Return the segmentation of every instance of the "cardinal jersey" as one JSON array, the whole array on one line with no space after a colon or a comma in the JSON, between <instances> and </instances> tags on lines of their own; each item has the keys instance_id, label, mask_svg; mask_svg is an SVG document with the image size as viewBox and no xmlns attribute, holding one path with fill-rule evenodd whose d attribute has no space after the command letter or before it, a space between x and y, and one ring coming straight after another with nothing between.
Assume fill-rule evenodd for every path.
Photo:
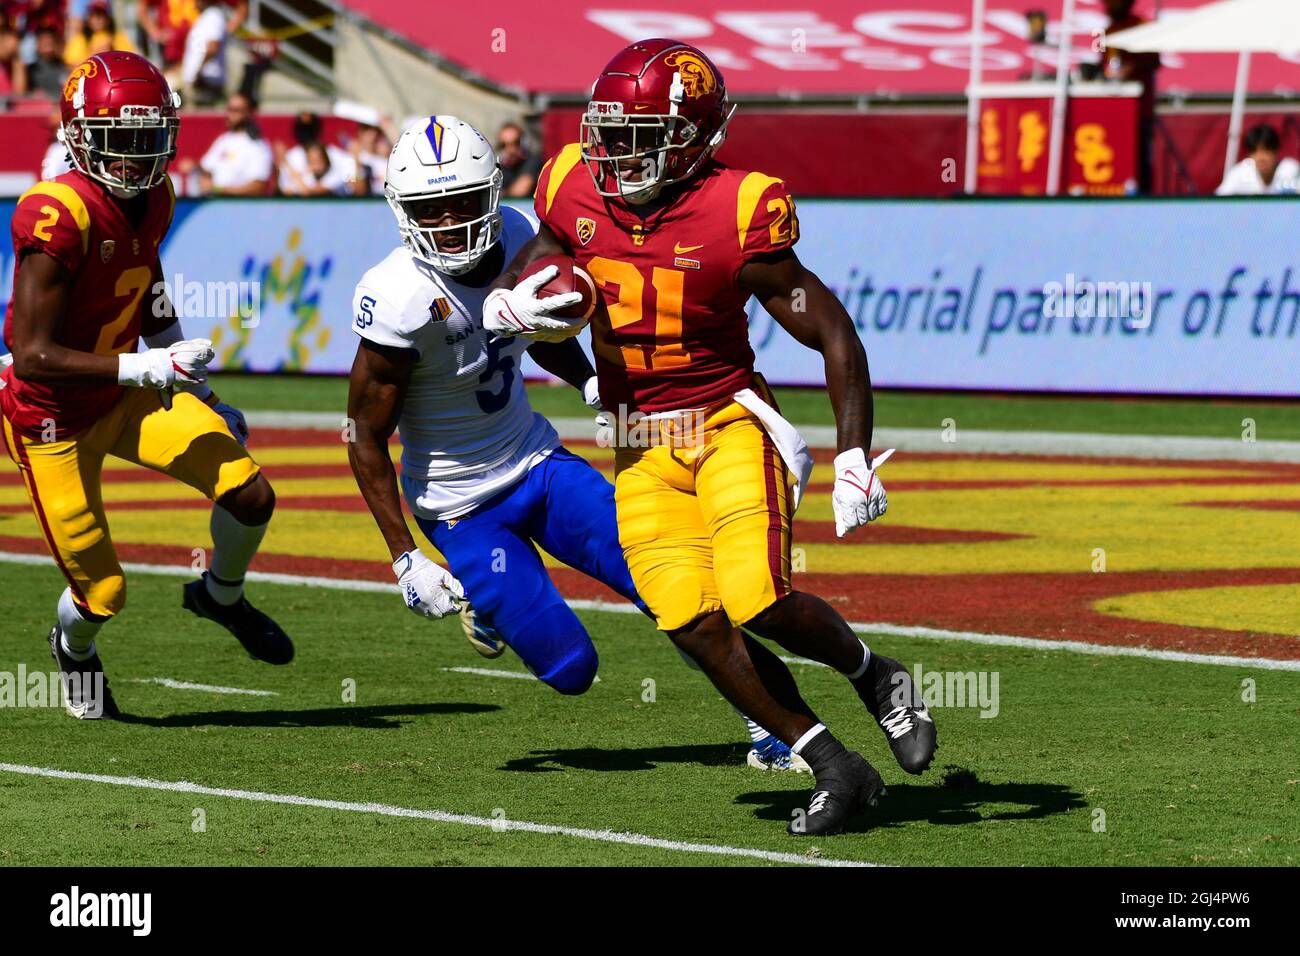
<instances>
[{"instance_id":1,"label":"cardinal jersey","mask_svg":"<svg viewBox=\"0 0 1300 956\"><path fill-rule=\"evenodd\" d=\"M56 342L68 348L107 356L137 350L142 320L141 300L153 282L159 263L159 248L171 221L176 201L169 181L147 193L141 200L145 209L137 227L99 185L75 170L30 188L19 200L12 219L11 231L15 257L14 288L24 263L24 253L41 252L55 259L72 274L73 282ZM7 387L0 390L0 409L16 429L32 438L50 439L46 423L53 422L58 440L70 438L108 413L122 396L123 387L115 383L67 384L30 383L17 378L12 367L3 372ZM14 347L13 316L14 302L9 302L3 334L11 352Z\"/></svg>"},{"instance_id":2,"label":"cardinal jersey","mask_svg":"<svg viewBox=\"0 0 1300 956\"><path fill-rule=\"evenodd\" d=\"M794 203L781 179L710 163L668 208L652 211L643 219L599 196L581 161L580 145L570 144L549 161L540 175L534 201L537 214L598 284L608 309L592 318L592 339L602 399L608 409L621 405L647 413L709 406L751 385L754 357L749 341L746 305L750 295L738 285L739 270L754 257L793 246L799 235Z\"/></svg>"},{"instance_id":3,"label":"cardinal jersey","mask_svg":"<svg viewBox=\"0 0 1300 956\"><path fill-rule=\"evenodd\" d=\"M466 286L432 268L400 246L362 277L354 295L354 331L363 338L382 345L413 350L418 354L399 423L402 446L402 487L416 517L445 521L466 514L483 501L519 480L530 468L559 445L558 436L546 420L531 409L523 384L520 359L529 342L519 336L493 340L482 328L482 305L490 286ZM535 233L525 214L503 207L502 244L506 263Z\"/></svg>"}]
</instances>

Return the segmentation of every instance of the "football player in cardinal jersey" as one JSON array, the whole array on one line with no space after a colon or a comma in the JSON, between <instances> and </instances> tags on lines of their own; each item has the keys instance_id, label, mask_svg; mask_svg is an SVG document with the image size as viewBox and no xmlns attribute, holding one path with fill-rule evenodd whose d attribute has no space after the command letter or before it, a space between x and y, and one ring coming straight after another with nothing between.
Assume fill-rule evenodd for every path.
<instances>
[{"instance_id":1,"label":"football player in cardinal jersey","mask_svg":"<svg viewBox=\"0 0 1300 956\"><path fill-rule=\"evenodd\" d=\"M871 652L827 602L790 586L790 519L812 468L806 447L775 409L771 393L754 371L745 308L751 295L800 343L823 353L838 442L832 505L840 537L879 517L886 509L886 494L867 454L872 438L872 404L866 354L845 308L792 251L800 233L794 202L781 179L724 165L714 158L732 114L720 72L700 50L669 39L651 39L632 44L617 54L598 76L581 126L583 141L565 147L544 167L534 196L539 235L515 258L485 303L484 326L491 332L514 334L535 303L528 287L511 288L525 265L541 255L572 255L597 283L609 308L592 318L592 341L603 404L621 416L642 415L663 441L626 443L617 448L615 485L620 537L635 585L664 632L697 661L728 700L777 734L810 764L817 781L807 814L789 826L799 836L833 833L880 792L882 779L860 754L845 749L803 701L787 668L773 653L745 639L739 626L845 673L906 771L919 774L930 764L936 745L934 724L901 663ZM547 313L525 321L525 333L576 334L582 324Z\"/></svg>"},{"instance_id":2,"label":"football player in cardinal jersey","mask_svg":"<svg viewBox=\"0 0 1300 956\"><path fill-rule=\"evenodd\" d=\"M243 597L243 578L272 514L275 494L242 444L248 433L241 412L218 401L204 381L214 353L206 339L185 340L164 290L159 252L176 204L166 169L175 152L178 98L155 67L137 54L112 51L93 56L72 70L63 91L61 137L71 157L73 171L37 184L19 199L11 222L15 261L14 293L5 318L4 337L14 361L3 373L0 407L4 448L22 475L40 530L68 584L57 604L57 622L49 633L51 651L63 676L66 710L81 718L112 717L118 712L103 676L94 636L125 605L126 583L109 531L99 482L103 460L110 455L159 471L198 490L214 502L211 524L214 547L208 572L184 587L182 606L229 629L252 656L279 665L292 659L293 645L281 629ZM141 336L149 348L137 352Z\"/></svg>"},{"instance_id":3,"label":"football player in cardinal jersey","mask_svg":"<svg viewBox=\"0 0 1300 956\"><path fill-rule=\"evenodd\" d=\"M348 451L355 478L393 557L393 570L408 609L433 620L460 611L467 636L480 654L496 656L510 646L535 676L563 694L581 694L596 678L598 655L585 628L557 590L541 560L539 548L641 606L619 544L612 485L586 461L562 447L553 426L530 407L519 367L524 353L583 393L588 404L600 408L594 371L575 340L552 343L488 335L481 326L482 302L507 263L534 235L534 226L522 212L499 206L502 175L491 146L478 130L453 116L437 115L419 120L401 134L389 159L385 192L404 242L362 277L354 298L354 330L360 338L351 374L348 414L357 429ZM765 769L807 769L780 740L748 721L755 744L748 762ZM419 550L402 514L403 495L424 534L446 558L450 569L438 565ZM536 315L572 305L578 293L534 301ZM388 452L388 440L400 423L402 451L400 482ZM537 288L556 273L552 266L528 280Z\"/></svg>"}]
</instances>

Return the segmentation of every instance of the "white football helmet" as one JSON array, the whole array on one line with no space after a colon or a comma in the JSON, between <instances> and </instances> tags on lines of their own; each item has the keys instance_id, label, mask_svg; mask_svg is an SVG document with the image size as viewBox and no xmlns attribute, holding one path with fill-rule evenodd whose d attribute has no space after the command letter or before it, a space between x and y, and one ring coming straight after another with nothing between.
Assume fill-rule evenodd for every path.
<instances>
[{"instance_id":1,"label":"white football helmet","mask_svg":"<svg viewBox=\"0 0 1300 956\"><path fill-rule=\"evenodd\" d=\"M498 241L502 226L499 204L503 177L491 144L475 127L453 116L440 114L417 120L404 130L392 150L387 169L384 194L395 216L404 243L411 252L444 274L460 275L474 268ZM480 201L473 219L450 226L432 227L421 225L413 214L419 203L430 199L456 195L476 196ZM437 241L440 234L446 236L463 231L463 250L451 252L440 251Z\"/></svg>"}]
</instances>

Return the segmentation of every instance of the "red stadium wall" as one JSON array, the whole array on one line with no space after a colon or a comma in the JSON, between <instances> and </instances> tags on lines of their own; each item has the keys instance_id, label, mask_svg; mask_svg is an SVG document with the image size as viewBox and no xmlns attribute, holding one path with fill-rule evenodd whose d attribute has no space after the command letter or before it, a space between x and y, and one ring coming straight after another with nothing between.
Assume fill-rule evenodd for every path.
<instances>
[{"instance_id":1,"label":"red stadium wall","mask_svg":"<svg viewBox=\"0 0 1300 956\"><path fill-rule=\"evenodd\" d=\"M721 158L734 165L755 168L784 178L796 196L933 196L959 191L965 146L965 115L953 112L882 112L874 113L798 112L750 110L742 106L735 116ZM1221 181L1228 124L1227 113L1178 112L1162 114L1163 123L1199 194L1211 194ZM541 127L547 156L577 138L580 109L559 107L546 113ZM1283 155L1300 156L1300 112L1250 112L1245 125L1270 122L1283 133ZM1159 135L1154 152L1157 194L1183 192L1186 184L1177 177L1169 143ZM946 184L941 177L944 159L957 159L957 181Z\"/></svg>"}]
</instances>

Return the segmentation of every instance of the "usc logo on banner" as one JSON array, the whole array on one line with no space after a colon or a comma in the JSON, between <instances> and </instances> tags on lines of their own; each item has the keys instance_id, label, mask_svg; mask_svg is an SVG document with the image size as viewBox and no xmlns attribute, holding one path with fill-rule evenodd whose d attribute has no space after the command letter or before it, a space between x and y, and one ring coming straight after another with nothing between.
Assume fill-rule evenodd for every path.
<instances>
[{"instance_id":1,"label":"usc logo on banner","mask_svg":"<svg viewBox=\"0 0 1300 956\"><path fill-rule=\"evenodd\" d=\"M1115 150L1108 145L1106 128L1099 123L1084 123L1077 128L1074 135L1075 157L1088 184L1102 184L1111 182L1114 176L1114 164Z\"/></svg>"}]
</instances>

